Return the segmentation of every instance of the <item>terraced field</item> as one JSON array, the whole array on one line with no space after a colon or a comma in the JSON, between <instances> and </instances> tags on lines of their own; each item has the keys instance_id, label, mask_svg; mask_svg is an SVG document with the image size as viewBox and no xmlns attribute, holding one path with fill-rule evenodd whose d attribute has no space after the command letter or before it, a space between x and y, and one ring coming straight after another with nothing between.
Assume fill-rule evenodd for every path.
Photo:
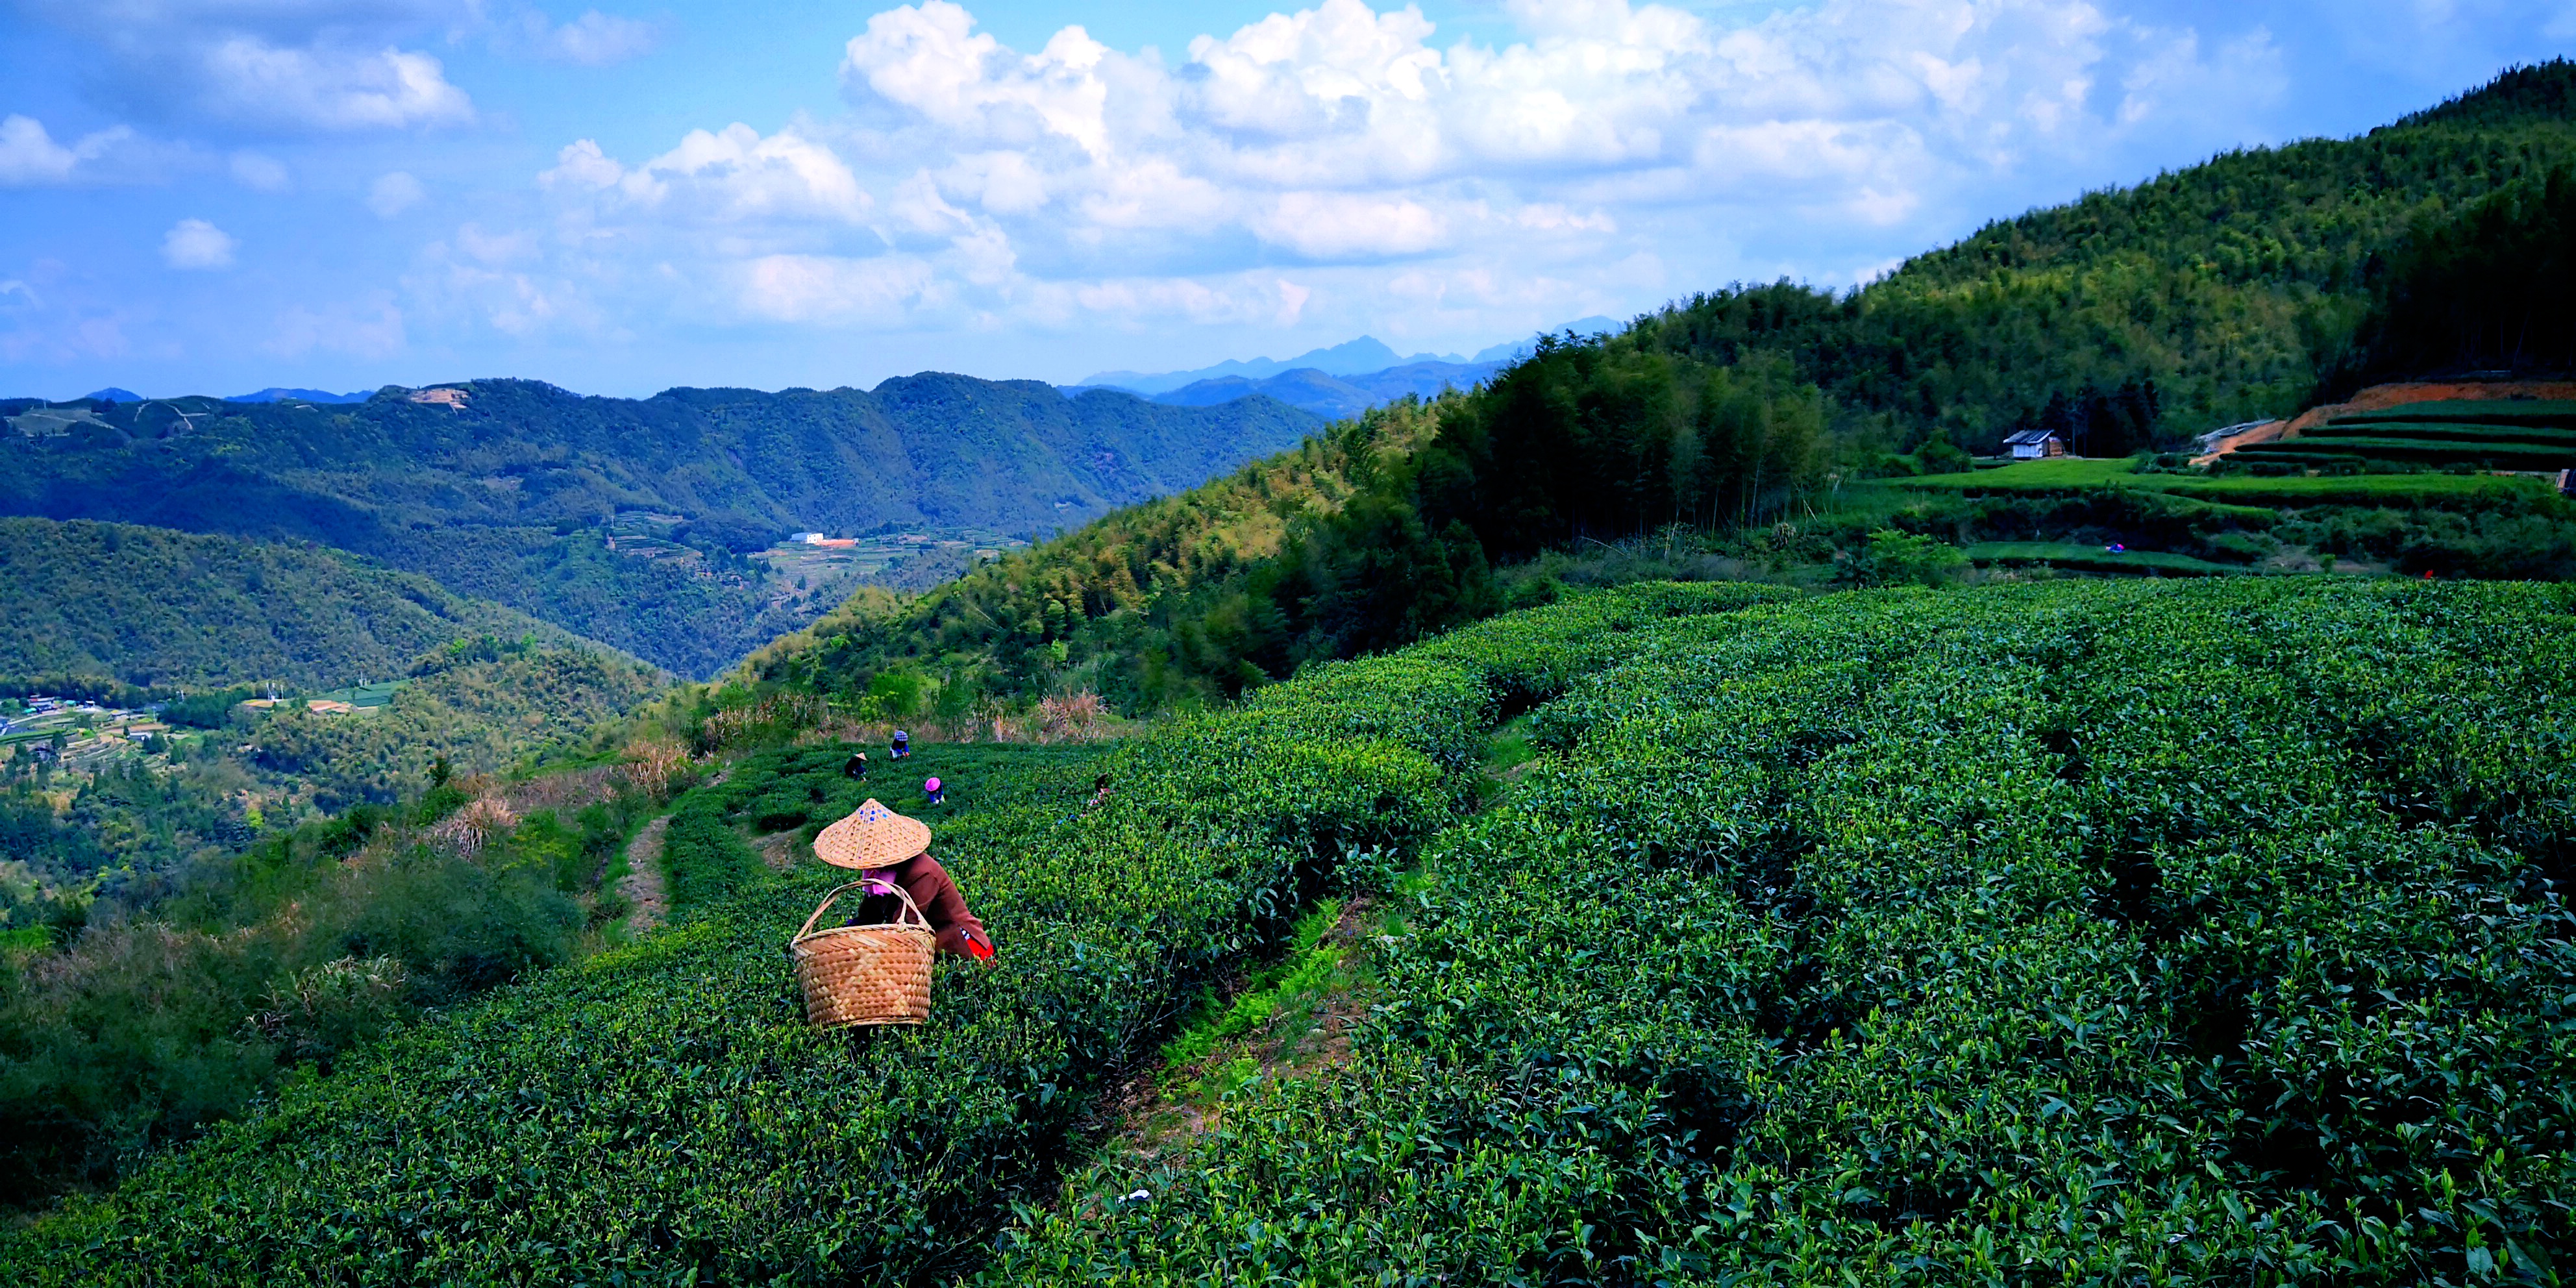
<instances>
[{"instance_id":1,"label":"terraced field","mask_svg":"<svg viewBox=\"0 0 2576 1288\"><path fill-rule=\"evenodd\" d=\"M753 838L806 833L855 799L832 746L764 753L680 802L669 829L670 929L427 1027L0 1246L15 1282L1565 1283L2552 1282L2575 1258L2576 936L2562 893L2576 849L2576 738L2550 705L2576 678L2576 594L2557 586L2223 578L1788 597L1758 588L1634 586L1484 623L1392 656L1325 668L1111 751L934 749L905 765L961 784L938 845L1004 946L997 970L943 966L931 1024L854 1041L798 1025L779 947L831 874L770 868ZM1149 1161L1088 1145L1097 1098L1156 1052L1202 984L1271 949L1313 895L1359 885L1391 909L1345 1055L1298 1076L1244 1080L1197 1142ZM1475 785L1484 732L1508 717L1542 752L1490 806ZM1107 806L1080 806L1093 773L1113 775Z\"/></svg>"},{"instance_id":2,"label":"terraced field","mask_svg":"<svg viewBox=\"0 0 2576 1288\"><path fill-rule=\"evenodd\" d=\"M2503 499L2544 499L2555 493L2546 483L2528 478L2428 473L2269 477L2244 474L2138 473L2135 461L2057 458L1969 472L1901 479L1878 485L1902 492L1945 492L1976 496L2075 494L2104 486L2159 491L2201 500L2239 505L2294 507L2321 505L2406 506L2486 505Z\"/></svg>"},{"instance_id":3,"label":"terraced field","mask_svg":"<svg viewBox=\"0 0 2576 1288\"><path fill-rule=\"evenodd\" d=\"M2492 470L2546 472L2576 466L2576 402L2545 400L2443 400L2341 414L2289 438L2238 450L2220 459L2229 471L2275 468L2357 471L2377 466L2457 467Z\"/></svg>"}]
</instances>

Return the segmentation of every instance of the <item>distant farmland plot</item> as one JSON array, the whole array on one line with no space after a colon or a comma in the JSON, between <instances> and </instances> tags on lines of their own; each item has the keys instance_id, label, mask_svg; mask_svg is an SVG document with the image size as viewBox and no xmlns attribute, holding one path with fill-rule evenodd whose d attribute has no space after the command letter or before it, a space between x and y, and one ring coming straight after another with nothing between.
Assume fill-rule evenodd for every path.
<instances>
[{"instance_id":1,"label":"distant farmland plot","mask_svg":"<svg viewBox=\"0 0 2576 1288\"><path fill-rule=\"evenodd\" d=\"M310 700L346 703L357 710L368 710L388 705L396 693L410 684L410 680L393 680L347 686L321 693L310 695Z\"/></svg>"},{"instance_id":2,"label":"distant farmland plot","mask_svg":"<svg viewBox=\"0 0 2576 1288\"><path fill-rule=\"evenodd\" d=\"M869 577L886 572L900 562L927 554L952 552L970 566L973 559L1028 546L1025 540L977 530L932 530L863 536L846 546L825 546L785 541L756 555L786 579L806 589L843 576Z\"/></svg>"}]
</instances>

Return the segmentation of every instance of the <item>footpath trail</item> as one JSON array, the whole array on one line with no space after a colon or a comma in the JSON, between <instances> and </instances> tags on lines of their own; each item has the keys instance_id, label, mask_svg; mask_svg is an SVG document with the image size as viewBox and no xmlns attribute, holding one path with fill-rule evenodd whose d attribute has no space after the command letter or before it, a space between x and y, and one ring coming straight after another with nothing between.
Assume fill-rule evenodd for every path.
<instances>
[{"instance_id":1,"label":"footpath trail","mask_svg":"<svg viewBox=\"0 0 2576 1288\"><path fill-rule=\"evenodd\" d=\"M626 924L629 934L641 934L661 924L668 906L660 864L669 817L666 813L649 821L628 844L626 855L629 872L618 882L618 893L629 902L631 910Z\"/></svg>"}]
</instances>

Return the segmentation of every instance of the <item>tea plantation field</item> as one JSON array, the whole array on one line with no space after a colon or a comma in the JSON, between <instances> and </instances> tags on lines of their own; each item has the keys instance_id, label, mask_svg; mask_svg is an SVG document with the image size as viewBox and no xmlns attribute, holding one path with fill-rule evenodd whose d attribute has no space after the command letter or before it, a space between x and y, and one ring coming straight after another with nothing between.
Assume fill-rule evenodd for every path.
<instances>
[{"instance_id":1,"label":"tea plantation field","mask_svg":"<svg viewBox=\"0 0 2576 1288\"><path fill-rule=\"evenodd\" d=\"M2562 710L2576 669L2576 623L2563 588L2089 582L1938 595L1848 596L1652 626L1625 637L1622 659L1538 708L1534 727L1558 752L1498 807L1438 836L1351 1063L1325 1076L1249 1085L1196 1151L1141 1172L1113 1158L1006 1234L983 1283L2558 1283L2576 1268L2576 956L2563 891L2576 870L2576 748ZM1426 651L1510 660L1528 623L1506 618Z\"/></svg>"},{"instance_id":2,"label":"tea plantation field","mask_svg":"<svg viewBox=\"0 0 2576 1288\"><path fill-rule=\"evenodd\" d=\"M801 1027L780 946L833 874L770 869L749 836L818 825L856 801L833 746L762 753L674 807L669 930L435 1022L0 1244L0 1278L27 1283L1810 1283L2557 1282L2576 1264L2576 930L2560 892L2576 868L2576 745L2553 708L2576 677L2576 595L2554 586L2210 578L1790 597L1757 587L1631 586L1484 623L1392 656L1324 668L1113 750L933 748L905 765L958 783L937 847L1003 945L996 970L943 965L931 1024L856 1040ZM1086 1148L1085 1110L1157 1046L1204 983L1275 941L1310 896L1351 882L1401 894L1349 1057L1309 1075L1248 1082L1195 1144L1150 1163ZM1488 808L1471 783L1486 730L1524 712L1543 755ZM1114 777L1107 806L1082 808L1095 772Z\"/></svg>"},{"instance_id":3,"label":"tea plantation field","mask_svg":"<svg viewBox=\"0 0 2576 1288\"><path fill-rule=\"evenodd\" d=\"M935 747L876 772L875 794L908 806L896 785L935 772L953 784L934 850L957 876L1002 947L995 970L942 964L931 1024L867 1038L812 1033L801 1024L782 947L836 871L773 872L748 842L754 833L816 827L856 803L862 790L840 778L841 746L762 752L674 805L666 876L677 916L668 930L429 1023L147 1169L113 1195L75 1205L0 1243L0 1278L13 1283L829 1283L934 1279L972 1267L1013 1200L1041 1191L1072 1158L1073 1132L1096 1091L1155 1048L1210 975L1280 937L1307 897L1346 871L1386 873L1456 814L1494 695L1472 667L1402 655L1329 668L1112 751ZM1557 618L1582 634L1771 598L1767 589L1657 588L1605 597ZM1107 805L1083 809L1096 772L1113 776Z\"/></svg>"}]
</instances>

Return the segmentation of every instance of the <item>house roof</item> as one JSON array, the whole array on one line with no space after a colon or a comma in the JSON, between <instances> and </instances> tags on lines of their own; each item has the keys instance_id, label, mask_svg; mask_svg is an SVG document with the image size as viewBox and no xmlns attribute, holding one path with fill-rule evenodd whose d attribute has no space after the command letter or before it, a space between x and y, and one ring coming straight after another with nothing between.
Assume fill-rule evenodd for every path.
<instances>
[{"instance_id":1,"label":"house roof","mask_svg":"<svg viewBox=\"0 0 2576 1288\"><path fill-rule=\"evenodd\" d=\"M2042 429L2029 429L2009 435L2004 439L2005 446L2039 445L2057 436L2053 431Z\"/></svg>"}]
</instances>

